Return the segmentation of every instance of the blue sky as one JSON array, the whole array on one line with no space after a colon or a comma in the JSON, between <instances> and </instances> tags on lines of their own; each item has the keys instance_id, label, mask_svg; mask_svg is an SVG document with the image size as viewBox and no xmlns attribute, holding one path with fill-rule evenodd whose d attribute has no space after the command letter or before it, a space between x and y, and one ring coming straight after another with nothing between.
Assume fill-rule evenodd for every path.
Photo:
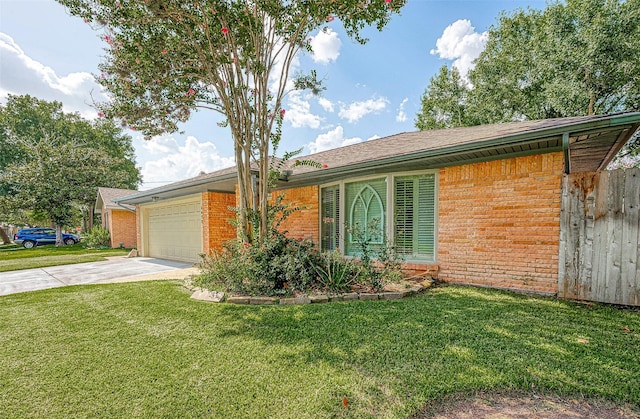
<instances>
[{"instance_id":1,"label":"blue sky","mask_svg":"<svg viewBox=\"0 0 640 419\"><path fill-rule=\"evenodd\" d=\"M484 46L485 33L503 11L512 11L519 8L544 8L543 0L516 1L448 0L410 0L399 15L381 32L366 30L369 43L360 46L345 35L337 20L328 24L329 32L314 34L314 53L299 56L299 70L316 69L328 89L320 97L298 94L289 95L285 103L286 114L280 153L304 147L304 154L408 131L415 131L414 118L420 107L420 98L430 80L442 65L456 65L464 74ZM93 79L106 45L91 28L80 19L67 14L65 8L52 0L0 0L0 103L4 102L8 94L30 94L42 99L62 101L65 111L78 112L88 118L96 118L96 112L91 106L92 98L102 101L105 97ZM136 161L143 174L143 190L198 175L201 171L210 172L233 164L232 140L229 131L216 125L221 119L216 113L201 111L182 127L184 134L172 134L144 141L138 132L130 132L136 152Z\"/></svg>"}]
</instances>

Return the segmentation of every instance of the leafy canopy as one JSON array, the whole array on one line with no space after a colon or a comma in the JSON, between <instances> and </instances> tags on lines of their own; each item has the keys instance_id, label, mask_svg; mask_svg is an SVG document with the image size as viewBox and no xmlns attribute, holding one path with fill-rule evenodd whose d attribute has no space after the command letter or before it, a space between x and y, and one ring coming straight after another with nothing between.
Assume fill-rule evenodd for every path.
<instances>
[{"instance_id":1,"label":"leafy canopy","mask_svg":"<svg viewBox=\"0 0 640 419\"><path fill-rule=\"evenodd\" d=\"M490 29L487 44L465 81L457 76L455 69L448 70L446 66L431 80L422 98L423 107L416 120L416 126L420 129L474 125L528 119L535 119L600 114L640 110L640 0L569 0L565 2L553 2L544 10L521 10L500 16L496 25Z\"/></svg>"},{"instance_id":2,"label":"leafy canopy","mask_svg":"<svg viewBox=\"0 0 640 419\"><path fill-rule=\"evenodd\" d=\"M344 0L338 1L316 0L291 1L287 0L249 0L241 1L219 0L190 1L176 0L56 0L71 12L102 31L106 46L106 54L98 80L110 93L111 102L99 105L104 116L118 118L123 124L140 131L147 137L178 130L180 123L188 120L194 110L209 109L225 116L222 125L229 127L234 141L234 153L237 167L241 225L240 234L248 241L251 229L247 220L247 210L258 209L261 214L260 232L268 232L266 210L268 195L269 155L280 139L280 125L285 114L282 104L283 96L292 89L308 89L316 93L323 90L313 71L290 82L289 75L293 60L300 51L311 50L309 36L312 31L339 20L349 36L362 43L367 41L359 34L364 27L372 25L381 30L406 0ZM252 182L252 163L256 168L259 183ZM258 197L259 205L255 208L254 197Z\"/></svg>"},{"instance_id":3,"label":"leafy canopy","mask_svg":"<svg viewBox=\"0 0 640 419\"><path fill-rule=\"evenodd\" d=\"M0 107L0 146L2 153L0 164L0 220L10 221L20 218L25 211L60 226L70 224L80 208L86 208L95 202L98 186L129 188L135 189L140 181L140 175L135 163L131 138L122 134L120 129L107 121L88 122L78 115L63 112L60 102L49 102L29 96L15 96L9 95L6 105Z\"/></svg>"}]
</instances>

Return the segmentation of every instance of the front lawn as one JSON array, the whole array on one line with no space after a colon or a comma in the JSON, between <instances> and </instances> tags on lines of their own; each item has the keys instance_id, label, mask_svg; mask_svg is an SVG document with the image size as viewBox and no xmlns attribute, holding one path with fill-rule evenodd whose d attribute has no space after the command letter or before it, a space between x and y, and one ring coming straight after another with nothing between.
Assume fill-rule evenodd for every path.
<instances>
[{"instance_id":1,"label":"front lawn","mask_svg":"<svg viewBox=\"0 0 640 419\"><path fill-rule=\"evenodd\" d=\"M205 303L189 299L189 294L178 282L152 282L68 287L0 297L0 417L315 417L406 417L445 397L482 391L490 393L536 392L601 398L640 405L640 312L580 304L469 287L446 287L431 289L419 296L395 301L365 301L295 306L245 306ZM343 397L347 397L348 409L343 407Z\"/></svg>"},{"instance_id":2,"label":"front lawn","mask_svg":"<svg viewBox=\"0 0 640 419\"><path fill-rule=\"evenodd\" d=\"M60 265L99 261L103 260L108 256L113 256L126 255L130 249L88 249L81 243L68 246L42 245L31 249L27 249L13 245L0 247L0 272Z\"/></svg>"}]
</instances>

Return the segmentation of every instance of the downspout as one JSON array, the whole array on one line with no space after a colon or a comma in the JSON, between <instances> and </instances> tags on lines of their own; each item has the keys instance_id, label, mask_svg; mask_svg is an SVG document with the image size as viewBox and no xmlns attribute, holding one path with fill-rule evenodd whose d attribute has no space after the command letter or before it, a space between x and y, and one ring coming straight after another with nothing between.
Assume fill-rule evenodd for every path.
<instances>
[{"instance_id":1,"label":"downspout","mask_svg":"<svg viewBox=\"0 0 640 419\"><path fill-rule=\"evenodd\" d=\"M564 133L562 139L562 146L564 157L564 172L565 174L569 174L571 172L570 161L569 144L570 146L569 137L569 133Z\"/></svg>"}]
</instances>

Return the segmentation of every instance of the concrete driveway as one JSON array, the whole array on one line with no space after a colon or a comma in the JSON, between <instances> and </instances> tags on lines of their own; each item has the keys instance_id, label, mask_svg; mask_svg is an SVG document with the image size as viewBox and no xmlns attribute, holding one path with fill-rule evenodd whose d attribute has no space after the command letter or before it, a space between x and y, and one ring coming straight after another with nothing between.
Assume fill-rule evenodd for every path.
<instances>
[{"instance_id":1,"label":"concrete driveway","mask_svg":"<svg viewBox=\"0 0 640 419\"><path fill-rule=\"evenodd\" d=\"M182 279L199 272L192 264L144 257L129 258L122 256L108 258L106 261L84 263L5 272L0 272L0 296L22 292L46 289L70 285L127 282L158 279Z\"/></svg>"}]
</instances>

